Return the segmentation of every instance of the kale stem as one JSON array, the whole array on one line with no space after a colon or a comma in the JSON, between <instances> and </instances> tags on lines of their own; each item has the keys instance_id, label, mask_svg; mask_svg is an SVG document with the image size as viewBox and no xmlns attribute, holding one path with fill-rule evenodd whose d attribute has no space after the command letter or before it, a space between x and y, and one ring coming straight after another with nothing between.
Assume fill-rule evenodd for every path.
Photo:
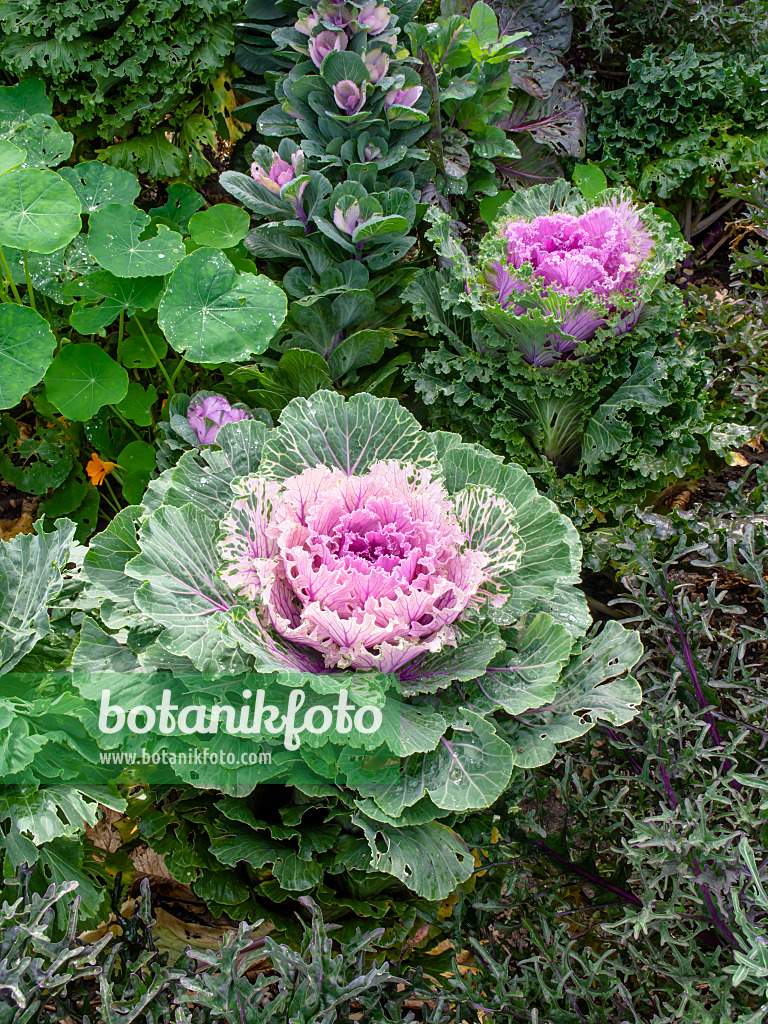
<instances>
[{"instance_id":1,"label":"kale stem","mask_svg":"<svg viewBox=\"0 0 768 1024\"><path fill-rule=\"evenodd\" d=\"M36 311L36 306L33 288L28 265L28 261L27 250L22 250L23 263L27 287L27 291L30 305L31 308Z\"/></svg>"},{"instance_id":2,"label":"kale stem","mask_svg":"<svg viewBox=\"0 0 768 1024\"><path fill-rule=\"evenodd\" d=\"M706 709L709 705L700 682L696 668L692 650L685 632L665 586L661 583L661 590L666 600L680 641L684 659L692 681L697 702L702 710ZM711 737L714 745L722 748L723 744L717 726L711 712L705 710L704 719L708 724ZM730 760L726 757L723 762L723 771L729 772L733 766ZM730 787L740 793L742 786L737 780L732 780ZM665 637L666 643L672 653L675 653L669 639Z\"/></svg>"},{"instance_id":3,"label":"kale stem","mask_svg":"<svg viewBox=\"0 0 768 1024\"><path fill-rule=\"evenodd\" d=\"M611 892L637 907L642 908L643 904L641 900L631 892L622 889L606 881L599 875L582 869L546 845L543 841L535 839L531 836L526 836L527 841L537 846L551 859L592 884Z\"/></svg>"},{"instance_id":4,"label":"kale stem","mask_svg":"<svg viewBox=\"0 0 768 1024\"><path fill-rule=\"evenodd\" d=\"M0 244L0 259L6 278L15 298L16 304L21 304L21 296L12 277L10 269L2 247Z\"/></svg>"}]
</instances>

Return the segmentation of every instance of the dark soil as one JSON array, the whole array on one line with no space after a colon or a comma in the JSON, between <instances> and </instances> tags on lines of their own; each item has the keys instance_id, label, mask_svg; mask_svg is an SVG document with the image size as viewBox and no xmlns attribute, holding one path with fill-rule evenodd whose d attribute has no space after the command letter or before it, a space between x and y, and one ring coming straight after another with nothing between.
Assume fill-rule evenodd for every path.
<instances>
[{"instance_id":1,"label":"dark soil","mask_svg":"<svg viewBox=\"0 0 768 1024\"><path fill-rule=\"evenodd\" d=\"M209 205L224 203L239 205L233 197L223 189L219 182L219 175L224 171L230 168L233 154L231 146L222 144L222 151L218 154L208 146L203 147L203 153L213 167L212 173L198 186L198 190L203 196ZM160 183L143 186L140 194L135 204L145 211L163 205L168 197L167 185Z\"/></svg>"},{"instance_id":2,"label":"dark soil","mask_svg":"<svg viewBox=\"0 0 768 1024\"><path fill-rule=\"evenodd\" d=\"M24 494L11 485L6 483L0 478L0 519L5 520L15 520L21 515L23 511L29 511L23 506L32 504L37 507L37 500L34 496Z\"/></svg>"},{"instance_id":3,"label":"dark soil","mask_svg":"<svg viewBox=\"0 0 768 1024\"><path fill-rule=\"evenodd\" d=\"M746 445L738 449L738 454L749 464L744 466L726 466L719 474L711 474L697 481L692 496L692 506L707 506L714 503L722 502L753 466L765 465L768 461L768 447L763 450L758 450Z\"/></svg>"}]
</instances>

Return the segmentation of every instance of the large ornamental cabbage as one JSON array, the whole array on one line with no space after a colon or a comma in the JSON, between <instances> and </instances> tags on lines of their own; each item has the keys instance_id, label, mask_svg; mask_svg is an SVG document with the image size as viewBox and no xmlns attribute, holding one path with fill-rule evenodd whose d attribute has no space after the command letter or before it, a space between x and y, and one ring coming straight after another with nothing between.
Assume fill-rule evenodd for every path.
<instances>
[{"instance_id":1,"label":"large ornamental cabbage","mask_svg":"<svg viewBox=\"0 0 768 1024\"><path fill-rule=\"evenodd\" d=\"M266 812L223 822L214 855L226 865L274 866L273 887L294 893L349 871L378 872L431 899L443 898L472 873L475 861L453 826L464 811L490 806L508 786L515 771L550 761L558 744L583 734L599 719L620 725L630 720L642 696L628 673L642 652L637 636L613 622L587 637L590 618L579 582L581 548L576 530L521 469L450 433L427 433L396 400L322 392L290 402L274 430L253 419L221 424L213 446L189 449L150 485L142 505L124 510L92 543L83 568L101 621L87 620L73 662L84 694L98 694L105 665L114 673L110 700L125 707L158 704L163 691L171 690L172 706L240 704L260 687L269 686L270 700L286 703L292 691L332 708L345 692L354 706L380 708L383 723L378 733L310 735L291 749L278 743L270 764L243 762L242 753L265 748L264 736L116 733L103 739L123 750L185 751L192 747L232 751L236 764L177 765L177 777L200 788L245 797L257 808L261 784L269 782L269 807L282 783L287 804L312 804L311 818L340 839L322 846L302 845L301 831L268 825ZM239 838L248 821L250 840Z\"/></svg>"},{"instance_id":2,"label":"large ornamental cabbage","mask_svg":"<svg viewBox=\"0 0 768 1024\"><path fill-rule=\"evenodd\" d=\"M654 249L653 237L634 206L627 200L614 197L582 214L556 213L540 216L529 222L518 219L503 221L495 228L507 242L504 260L490 263L485 279L492 296L505 311L513 304L516 315L525 315L527 309L514 299L539 284L543 295L553 293L564 298L567 310L551 349L547 354L532 352L529 360L539 365L574 352L578 342L591 339L616 311L618 299L632 303L621 315L614 327L616 334L624 333L635 325L643 307L639 287L642 271Z\"/></svg>"}]
</instances>

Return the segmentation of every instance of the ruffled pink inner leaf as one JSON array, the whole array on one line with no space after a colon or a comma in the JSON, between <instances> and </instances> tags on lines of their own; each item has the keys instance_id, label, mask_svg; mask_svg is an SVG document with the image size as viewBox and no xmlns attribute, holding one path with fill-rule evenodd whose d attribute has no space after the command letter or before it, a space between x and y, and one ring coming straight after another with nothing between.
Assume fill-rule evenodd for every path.
<instances>
[{"instance_id":1,"label":"ruffled pink inner leaf","mask_svg":"<svg viewBox=\"0 0 768 1024\"><path fill-rule=\"evenodd\" d=\"M322 466L306 470L281 484L252 478L243 482L233 515L225 521L223 549L226 565L223 575L231 587L262 608L262 617L283 637L321 652L327 666L393 672L421 653L457 643L453 623L473 603L484 599L488 565L495 557L468 542L466 521L461 523L442 483L425 470L391 461L375 464L369 472L356 477Z\"/></svg>"}]
</instances>

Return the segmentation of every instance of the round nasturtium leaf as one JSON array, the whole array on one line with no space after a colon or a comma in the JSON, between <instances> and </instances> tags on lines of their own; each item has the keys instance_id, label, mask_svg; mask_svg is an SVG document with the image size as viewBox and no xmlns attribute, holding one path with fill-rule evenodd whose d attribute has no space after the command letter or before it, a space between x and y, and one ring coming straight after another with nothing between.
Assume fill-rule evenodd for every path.
<instances>
[{"instance_id":1,"label":"round nasturtium leaf","mask_svg":"<svg viewBox=\"0 0 768 1024\"><path fill-rule=\"evenodd\" d=\"M158 321L170 344L178 352L183 352L190 361L205 363L237 362L263 352L285 317L287 309L286 297L283 291L266 277L238 273L224 254L207 247L193 252L182 261L171 276L159 307Z\"/></svg>"},{"instance_id":2,"label":"round nasturtium leaf","mask_svg":"<svg viewBox=\"0 0 768 1024\"><path fill-rule=\"evenodd\" d=\"M30 389L40 381L51 362L56 344L56 340L47 322L35 310L12 303L2 303L0 307L0 408L7 409L16 405Z\"/></svg>"},{"instance_id":3,"label":"round nasturtium leaf","mask_svg":"<svg viewBox=\"0 0 768 1024\"><path fill-rule=\"evenodd\" d=\"M45 114L50 115L52 111L52 101L47 97L45 85L41 80L32 78L23 81L11 86L0 87L0 121L10 123L25 122L37 114Z\"/></svg>"},{"instance_id":4,"label":"round nasturtium leaf","mask_svg":"<svg viewBox=\"0 0 768 1024\"><path fill-rule=\"evenodd\" d=\"M65 246L74 239L81 229L81 204L72 187L55 172L45 169L24 168L0 175L0 244L41 253L51 253Z\"/></svg>"},{"instance_id":5,"label":"round nasturtium leaf","mask_svg":"<svg viewBox=\"0 0 768 1024\"><path fill-rule=\"evenodd\" d=\"M120 402L127 394L129 380L127 372L98 345L90 343L67 344L54 359L45 376L47 397L66 418L79 421L87 421L103 406Z\"/></svg>"},{"instance_id":6,"label":"round nasturtium leaf","mask_svg":"<svg viewBox=\"0 0 768 1024\"><path fill-rule=\"evenodd\" d=\"M142 325L149 340L149 345L138 325L138 320L135 316L129 323L126 333L118 344L117 356L120 363L128 369L141 368L150 368L158 365L158 360L164 359L168 349L166 340L155 324L148 322Z\"/></svg>"},{"instance_id":7,"label":"round nasturtium leaf","mask_svg":"<svg viewBox=\"0 0 768 1024\"><path fill-rule=\"evenodd\" d=\"M24 168L55 168L70 157L74 144L74 137L72 133L64 131L53 117L43 114L36 114L24 123L17 123L2 130L5 140L12 144L21 146L26 152Z\"/></svg>"},{"instance_id":8,"label":"round nasturtium leaf","mask_svg":"<svg viewBox=\"0 0 768 1024\"><path fill-rule=\"evenodd\" d=\"M112 203L131 206L140 192L140 185L136 176L124 170L94 160L79 164L75 167L65 167L60 170L60 175L71 184L81 202L84 213L92 213Z\"/></svg>"},{"instance_id":9,"label":"round nasturtium leaf","mask_svg":"<svg viewBox=\"0 0 768 1024\"><path fill-rule=\"evenodd\" d=\"M118 455L117 461L120 468L123 497L131 504L139 504L152 474L156 467L156 451L154 446L140 440L136 440L129 443Z\"/></svg>"},{"instance_id":10,"label":"round nasturtium leaf","mask_svg":"<svg viewBox=\"0 0 768 1024\"><path fill-rule=\"evenodd\" d=\"M150 217L142 211L134 207L112 203L91 214L89 228L89 251L102 267L118 277L162 276L168 274L184 256L186 252L181 235L162 224L157 225L155 236L141 240L141 235L150 224Z\"/></svg>"},{"instance_id":11,"label":"round nasturtium leaf","mask_svg":"<svg viewBox=\"0 0 768 1024\"><path fill-rule=\"evenodd\" d=\"M0 140L0 174L4 174L8 171L20 166L24 162L26 155L26 151L4 140Z\"/></svg>"},{"instance_id":12,"label":"round nasturtium leaf","mask_svg":"<svg viewBox=\"0 0 768 1024\"><path fill-rule=\"evenodd\" d=\"M126 395L116 407L130 421L141 426L149 426L152 421L151 409L157 398L157 390L151 385L145 390L140 383L134 381L129 383Z\"/></svg>"},{"instance_id":13,"label":"round nasturtium leaf","mask_svg":"<svg viewBox=\"0 0 768 1024\"><path fill-rule=\"evenodd\" d=\"M250 228L250 216L244 209L223 202L196 213L190 218L189 229L192 240L198 245L224 249L232 248L245 238Z\"/></svg>"}]
</instances>

